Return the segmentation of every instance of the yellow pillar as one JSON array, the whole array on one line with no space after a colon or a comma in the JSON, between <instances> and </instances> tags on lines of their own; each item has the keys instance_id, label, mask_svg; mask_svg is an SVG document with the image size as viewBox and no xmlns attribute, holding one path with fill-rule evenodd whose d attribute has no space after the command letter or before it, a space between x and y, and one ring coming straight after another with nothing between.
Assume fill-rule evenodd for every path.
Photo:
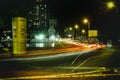
<instances>
[{"instance_id":1,"label":"yellow pillar","mask_svg":"<svg viewBox=\"0 0 120 80\"><path fill-rule=\"evenodd\" d=\"M14 17L12 20L12 26L13 40L13 54L17 54L15 55L20 54L25 54L26 52L26 18L20 17Z\"/></svg>"}]
</instances>

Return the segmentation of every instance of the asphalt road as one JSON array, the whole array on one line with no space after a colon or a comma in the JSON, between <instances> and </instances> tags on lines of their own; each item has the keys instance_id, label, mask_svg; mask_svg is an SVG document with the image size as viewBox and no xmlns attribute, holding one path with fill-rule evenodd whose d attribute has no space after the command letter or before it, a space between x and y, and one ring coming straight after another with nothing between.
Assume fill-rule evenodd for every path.
<instances>
[{"instance_id":1,"label":"asphalt road","mask_svg":"<svg viewBox=\"0 0 120 80\"><path fill-rule=\"evenodd\" d=\"M108 47L101 49L92 51L88 50L86 51L76 52L72 52L61 54L52 55L46 56L40 56L29 58L18 58L6 59L0 60L0 77L3 78L8 78L6 77L13 79L17 78L19 79L23 78L23 80L25 76L33 76L27 78L47 78L51 77L49 80L52 78L53 78L56 80L60 80L62 79L59 79L64 77L64 79L71 77L76 79L77 80L78 76L79 77L87 75L83 78L87 78L86 80L89 78L87 76L89 76L92 74L97 77L99 78L101 75L102 77L106 76L102 74L107 74L107 76L113 76L113 74L117 74L117 78L119 77L120 69L120 50L119 52L120 47ZM115 79L118 80L120 79ZM97 80L99 80L98 78ZM105 78L104 80L106 80Z\"/></svg>"}]
</instances>

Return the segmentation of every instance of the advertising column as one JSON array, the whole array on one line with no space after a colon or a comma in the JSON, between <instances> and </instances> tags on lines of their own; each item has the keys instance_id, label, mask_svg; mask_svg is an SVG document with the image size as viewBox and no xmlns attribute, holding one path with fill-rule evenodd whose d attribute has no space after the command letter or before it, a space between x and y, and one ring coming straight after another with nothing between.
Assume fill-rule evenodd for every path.
<instances>
[{"instance_id":1,"label":"advertising column","mask_svg":"<svg viewBox=\"0 0 120 80\"><path fill-rule=\"evenodd\" d=\"M14 17L12 20L12 26L13 40L13 54L17 55L18 54L25 54L26 52L26 18L20 17Z\"/></svg>"}]
</instances>

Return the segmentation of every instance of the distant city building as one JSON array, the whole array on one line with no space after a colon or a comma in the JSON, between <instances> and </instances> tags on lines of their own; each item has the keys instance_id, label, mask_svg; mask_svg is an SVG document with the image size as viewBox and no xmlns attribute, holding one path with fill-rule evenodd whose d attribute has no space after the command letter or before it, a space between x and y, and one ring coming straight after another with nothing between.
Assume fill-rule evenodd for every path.
<instances>
[{"instance_id":1,"label":"distant city building","mask_svg":"<svg viewBox=\"0 0 120 80\"><path fill-rule=\"evenodd\" d=\"M5 27L0 28L0 42L9 41L11 41L12 37L12 30L10 28L3 26Z\"/></svg>"},{"instance_id":2,"label":"distant city building","mask_svg":"<svg viewBox=\"0 0 120 80\"><path fill-rule=\"evenodd\" d=\"M28 23L27 28L28 26L27 30L28 29L27 31L29 32L27 33L31 35L32 33L33 35L39 33L46 33L48 28L47 21L48 21L47 12L47 8L46 1L44 0L35 0L35 5L34 3L33 10L32 8L29 12L28 18L27 22L28 21L27 25Z\"/></svg>"}]
</instances>

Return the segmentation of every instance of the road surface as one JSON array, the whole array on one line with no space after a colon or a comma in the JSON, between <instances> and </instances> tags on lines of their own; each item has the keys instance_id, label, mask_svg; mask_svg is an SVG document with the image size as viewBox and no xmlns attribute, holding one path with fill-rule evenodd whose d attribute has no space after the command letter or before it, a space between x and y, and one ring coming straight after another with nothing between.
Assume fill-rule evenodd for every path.
<instances>
[{"instance_id":1,"label":"road surface","mask_svg":"<svg viewBox=\"0 0 120 80\"><path fill-rule=\"evenodd\" d=\"M31 79L33 78L37 79L38 78L55 78L59 80L61 79L59 78L64 78L64 79L72 77L72 78L76 78L76 79L82 76L86 76L88 79L90 75L98 77L102 76L102 77L106 76L105 79L110 76L115 76L117 79L120 75L120 54L119 47L106 47L106 48L95 50L89 50L77 52L71 52L60 54L51 55L47 56L43 55L44 56L40 56L25 58L20 58L4 59L0 60L0 77L3 78L19 79L28 78L28 79L31 78ZM84 78L86 77L81 77ZM107 75L104 75L105 74ZM116 75L113 75L114 74Z\"/></svg>"}]
</instances>

